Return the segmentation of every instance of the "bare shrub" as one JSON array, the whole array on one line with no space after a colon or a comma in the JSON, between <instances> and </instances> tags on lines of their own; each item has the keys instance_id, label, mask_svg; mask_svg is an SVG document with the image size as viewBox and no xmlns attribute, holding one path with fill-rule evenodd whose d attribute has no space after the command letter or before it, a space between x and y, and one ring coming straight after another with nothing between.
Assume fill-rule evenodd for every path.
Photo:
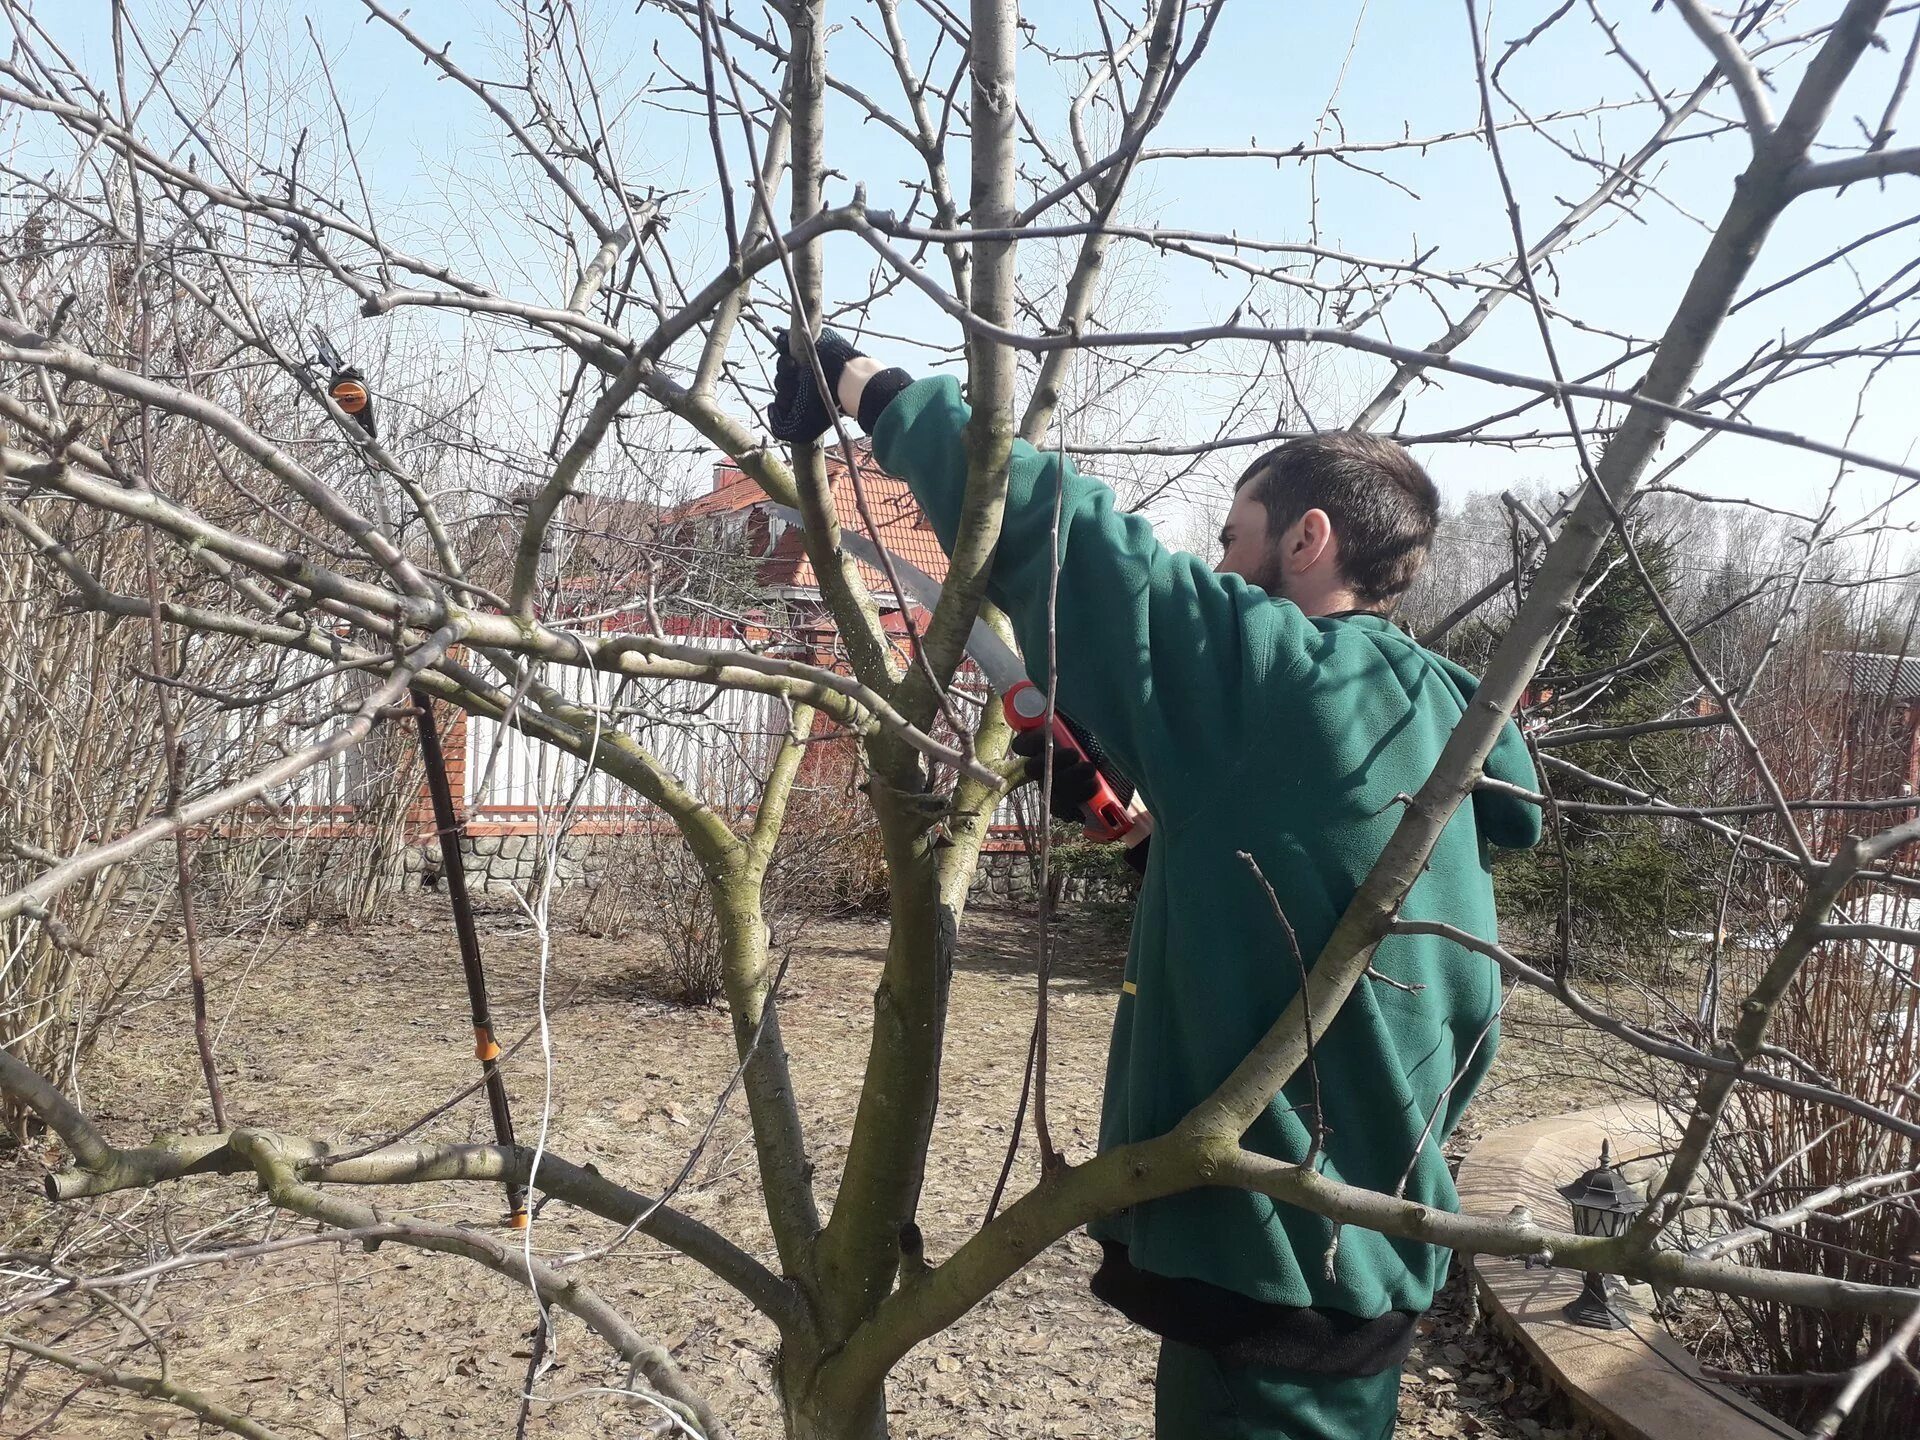
<instances>
[{"instance_id":1,"label":"bare shrub","mask_svg":"<svg viewBox=\"0 0 1920 1440\"><path fill-rule=\"evenodd\" d=\"M1741 1250L1745 1262L1854 1282L1909 1287L1920 1285L1920 1213L1913 1201L1920 1144L1853 1117L1835 1118L1814 1106L1765 1091L1741 1091L1736 1117L1723 1134L1717 1157L1725 1186L1766 1230ZM1774 1020L1776 1041L1852 1092L1893 1106L1919 1067L1920 990L1863 946L1837 946L1808 965ZM1722 1297L1719 1306L1730 1323L1713 1335L1711 1346L1748 1374L1833 1376L1829 1385L1753 1387L1754 1398L1802 1429L1817 1421L1850 1371L1891 1341L1897 1320ZM1839 1434L1860 1439L1920 1433L1920 1385L1902 1371L1862 1396ZM1793 1213L1801 1206L1813 1212L1804 1224L1763 1218ZM1902 925L1911 901L1898 901Z\"/></svg>"},{"instance_id":2,"label":"bare shrub","mask_svg":"<svg viewBox=\"0 0 1920 1440\"><path fill-rule=\"evenodd\" d=\"M887 898L887 872L883 841L871 809L857 791L857 770L849 765L841 776L821 776L815 783L796 785L769 868L765 887L772 916L863 913L883 909Z\"/></svg>"},{"instance_id":3,"label":"bare shrub","mask_svg":"<svg viewBox=\"0 0 1920 1440\"><path fill-rule=\"evenodd\" d=\"M382 923L418 882L406 863L412 835L424 823L419 814L422 774L417 744L407 726L391 720L380 726L338 774L302 778L305 783L272 807L257 807L223 829L216 842L202 847L198 878L218 923L229 929L320 922L365 925Z\"/></svg>"},{"instance_id":4,"label":"bare shrub","mask_svg":"<svg viewBox=\"0 0 1920 1440\"><path fill-rule=\"evenodd\" d=\"M646 815L596 843L578 925L584 933L600 938L649 937L659 944L664 965L664 998L683 1005L708 1005L721 995L721 957L708 877L665 817ZM852 769L842 777L795 787L764 881L765 914L777 941L785 940L806 917L864 912L884 905L887 892L885 856L878 828L858 794Z\"/></svg>"},{"instance_id":5,"label":"bare shrub","mask_svg":"<svg viewBox=\"0 0 1920 1440\"><path fill-rule=\"evenodd\" d=\"M1743 1088L1714 1148L1713 1175L1733 1213L1728 1232L1702 1243L1705 1252L1849 1282L1920 1288L1920 1140L1779 1092ZM1835 939L1817 949L1775 1012L1769 1038L1780 1051L1846 1092L1892 1110L1910 1108L1920 1064L1920 997L1911 954L1886 938ZM1794 783L1816 782L1835 798L1860 801L1902 793L1911 760L1913 718L1907 705L1856 673L1850 645L1874 638L1870 617L1837 614L1821 638L1837 654L1792 656L1766 737L1779 773ZM1798 1427L1819 1421L1852 1370L1891 1343L1899 1320L1717 1296L1719 1324L1705 1338L1702 1355L1741 1375L1804 1377L1801 1384L1753 1384L1752 1397ZM1837 908L1839 915L1897 936L1920 927L1920 859L1908 850L1888 865L1890 876L1849 886ZM1858 1399L1838 1433L1845 1438L1920 1433L1920 1382L1895 1366L1884 1380ZM1726 958L1731 990L1749 987L1768 957L1765 947L1735 946ZM1784 907L1746 911L1742 928L1763 932L1786 919ZM1837 815L1822 825L1836 844L1851 825Z\"/></svg>"},{"instance_id":6,"label":"bare shrub","mask_svg":"<svg viewBox=\"0 0 1920 1440\"><path fill-rule=\"evenodd\" d=\"M621 939L636 935L658 942L663 963L662 998L684 1005L703 1006L713 1003L721 992L722 970L714 913L706 877L669 822L645 815L631 826L607 837L594 854L591 880L578 922L583 933L602 938Z\"/></svg>"},{"instance_id":7,"label":"bare shrub","mask_svg":"<svg viewBox=\"0 0 1920 1440\"><path fill-rule=\"evenodd\" d=\"M103 835L117 834L142 822L165 800L165 778L150 696L130 680L140 636L130 627L115 628L96 616L56 616L30 597L39 561L12 545L0 558L0 751L8 759L0 769L0 888L24 883L47 862ZM53 900L43 912L51 924L24 915L0 923L0 1044L67 1083L80 1065L90 1027L76 1028L76 1016L96 1013L131 983L139 960L103 943L140 876L138 868L119 867L90 878ZM16 1135L23 1134L28 1110L12 1094L0 1095L0 1118Z\"/></svg>"}]
</instances>

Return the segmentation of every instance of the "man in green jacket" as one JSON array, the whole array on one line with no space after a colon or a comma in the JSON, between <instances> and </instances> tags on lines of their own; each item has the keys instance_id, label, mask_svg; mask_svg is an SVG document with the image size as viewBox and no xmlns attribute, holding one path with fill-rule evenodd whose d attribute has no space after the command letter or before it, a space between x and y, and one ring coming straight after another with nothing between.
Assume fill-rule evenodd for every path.
<instances>
[{"instance_id":1,"label":"man in green jacket","mask_svg":"<svg viewBox=\"0 0 1920 1440\"><path fill-rule=\"evenodd\" d=\"M1282 1012L1394 828L1400 796L1424 782L1476 687L1470 674L1420 647L1386 617L1423 563L1439 510L1433 484L1405 450L1377 438L1342 433L1293 442L1255 461L1237 487L1218 570L1160 546L1145 518L1119 513L1107 488L1021 441L1013 443L1003 524L988 587L1044 687L1053 510L1060 496L1056 698L1137 788L1153 821L1109 1056L1100 1141L1103 1149L1166 1133L1229 1074ZM1106 1253L1094 1292L1163 1338L1156 1390L1156 1437L1387 1440L1396 1421L1399 1369L1449 1264L1447 1251L1352 1228L1239 1189L1213 1186L1141 1205L1092 1226ZM1492 961L1439 937L1391 936L1317 1049L1318 1097L1305 1073L1294 1077L1244 1136L1248 1148L1296 1164L1315 1151L1324 1172L1347 1183L1449 1210L1458 1203L1442 1147L1493 1058L1501 982ZM908 483L944 546L954 543L966 483L968 411L956 380L882 369L830 330L815 347L831 391L871 435L878 464ZM1536 843L1537 810L1485 791L1452 818L1401 912L1492 939L1497 931L1488 850ZM795 365L782 345L769 421L781 439L813 439L831 424L810 368ZM1510 725L1486 763L1487 774L1532 790L1536 779L1523 741ZM1299 945L1297 958L1242 851L1251 854L1281 903Z\"/></svg>"}]
</instances>

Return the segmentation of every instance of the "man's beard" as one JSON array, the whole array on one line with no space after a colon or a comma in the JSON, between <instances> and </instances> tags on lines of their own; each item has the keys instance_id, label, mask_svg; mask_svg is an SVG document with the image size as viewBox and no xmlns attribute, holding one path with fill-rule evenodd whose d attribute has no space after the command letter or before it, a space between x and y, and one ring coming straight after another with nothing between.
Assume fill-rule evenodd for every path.
<instances>
[{"instance_id":1,"label":"man's beard","mask_svg":"<svg viewBox=\"0 0 1920 1440\"><path fill-rule=\"evenodd\" d=\"M1255 571L1245 576L1247 583L1263 590L1273 599L1286 599L1284 573L1279 553L1269 552Z\"/></svg>"}]
</instances>

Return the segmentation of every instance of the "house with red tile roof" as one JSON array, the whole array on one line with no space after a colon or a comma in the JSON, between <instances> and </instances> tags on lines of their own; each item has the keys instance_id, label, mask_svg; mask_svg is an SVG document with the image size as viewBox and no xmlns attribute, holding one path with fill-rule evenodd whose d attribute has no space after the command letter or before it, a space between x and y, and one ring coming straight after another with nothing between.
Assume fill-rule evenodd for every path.
<instances>
[{"instance_id":1,"label":"house with red tile roof","mask_svg":"<svg viewBox=\"0 0 1920 1440\"><path fill-rule=\"evenodd\" d=\"M712 547L759 558L755 580L768 598L789 602L791 619L803 624L802 611L819 604L819 581L806 555L800 532L771 513L769 500L758 484L730 461L716 462L710 491L662 513L656 521L658 535L679 550ZM826 451L828 476L838 517L843 525L865 528L860 503L863 499L879 544L944 582L948 561L931 528L904 483L880 470L871 460L867 441L857 445L858 485L837 448ZM898 604L884 573L862 562L855 563L890 627L898 623ZM924 621L924 613L914 612L915 624Z\"/></svg>"},{"instance_id":2,"label":"house with red tile roof","mask_svg":"<svg viewBox=\"0 0 1920 1440\"><path fill-rule=\"evenodd\" d=\"M716 462L710 491L660 514L656 531L662 544L680 554L722 552L756 558L755 583L768 605L765 613L755 616L759 636L788 635L801 659L828 666L843 664L833 621L822 603L818 578L806 554L800 531L772 513L770 500L756 482L728 460ZM836 513L843 527L857 527L887 549L944 583L948 560L929 523L903 482L881 471L871 460L870 445L864 439L856 444L857 482L837 447L826 449L826 465ZM930 617L908 597L905 615L885 573L862 561L854 561L886 628L906 655L908 622L922 629ZM860 764L850 739L815 746L802 773L818 782L831 767L853 777ZM985 684L968 661L956 679L956 687L985 699ZM1013 825L1002 822L988 848L1020 848Z\"/></svg>"},{"instance_id":3,"label":"house with red tile roof","mask_svg":"<svg viewBox=\"0 0 1920 1440\"><path fill-rule=\"evenodd\" d=\"M706 491L674 506L588 492L575 496L550 527L542 564L544 613L554 625L588 634L659 633L713 649L750 647L836 669L847 663L798 529L778 519L758 485L728 460L713 464ZM628 838L671 829L670 821L610 774L590 772L513 724L435 703L438 734L457 817L468 882L475 893L524 891L549 869L561 885L590 884L632 869ZM792 711L777 697L685 680L631 682L571 667L552 667L543 678L571 700L621 713L620 727L730 824L750 825L768 759L787 734ZM225 817L201 837L223 841L281 835L324 845L369 844L437 884L445 845L424 779L405 758L414 745L410 725L393 733L400 766L365 775L358 754L317 767L284 795ZM785 828L800 852L834 857L821 874L850 903L865 903L885 881L878 840L859 790L866 772L858 738L816 714ZM947 558L905 485L869 463L860 469L858 493L840 454L829 451L828 474L841 524L871 533L888 549L944 582ZM531 491L509 496L466 534L478 583L505 588ZM978 878L992 894L1006 898L1030 882L1022 808L1007 800L991 820ZM904 662L908 653L907 624L924 627L929 616L911 605L905 617L884 573L861 563L859 571ZM956 690L987 702L985 683L969 663L956 678ZM316 682L343 704L356 677L342 672Z\"/></svg>"}]
</instances>

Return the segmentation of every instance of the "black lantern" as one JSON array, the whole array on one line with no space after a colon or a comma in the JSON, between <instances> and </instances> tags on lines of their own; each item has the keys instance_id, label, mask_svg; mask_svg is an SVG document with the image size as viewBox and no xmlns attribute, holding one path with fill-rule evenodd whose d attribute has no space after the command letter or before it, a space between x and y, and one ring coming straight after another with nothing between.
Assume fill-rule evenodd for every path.
<instances>
[{"instance_id":1,"label":"black lantern","mask_svg":"<svg viewBox=\"0 0 1920 1440\"><path fill-rule=\"evenodd\" d=\"M1625 1234L1634 1218L1646 1205L1611 1161L1610 1146L1604 1139L1599 1164L1559 1191L1570 1203L1575 1231L1578 1235L1616 1237ZM1628 1322L1614 1311L1606 1294L1604 1277L1596 1271L1586 1273L1581 1293L1561 1311L1567 1320L1587 1327L1614 1330L1628 1328Z\"/></svg>"}]
</instances>

